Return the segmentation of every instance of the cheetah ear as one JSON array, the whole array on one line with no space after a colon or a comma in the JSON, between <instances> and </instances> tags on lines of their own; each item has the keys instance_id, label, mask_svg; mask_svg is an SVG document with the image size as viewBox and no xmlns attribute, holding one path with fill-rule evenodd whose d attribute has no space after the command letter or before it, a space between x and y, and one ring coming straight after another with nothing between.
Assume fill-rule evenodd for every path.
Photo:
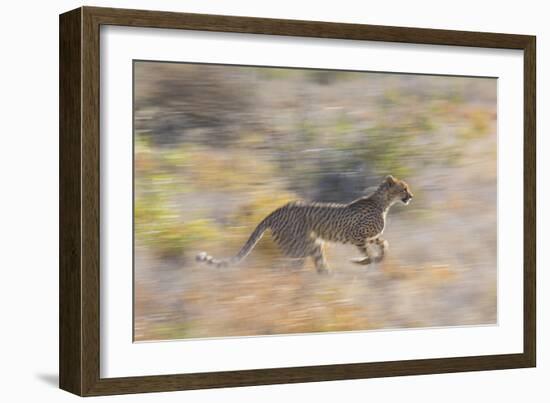
<instances>
[{"instance_id":1,"label":"cheetah ear","mask_svg":"<svg viewBox=\"0 0 550 403\"><path fill-rule=\"evenodd\" d=\"M385 182L388 184L392 185L396 183L396 179L391 175L387 175L385 178Z\"/></svg>"}]
</instances>

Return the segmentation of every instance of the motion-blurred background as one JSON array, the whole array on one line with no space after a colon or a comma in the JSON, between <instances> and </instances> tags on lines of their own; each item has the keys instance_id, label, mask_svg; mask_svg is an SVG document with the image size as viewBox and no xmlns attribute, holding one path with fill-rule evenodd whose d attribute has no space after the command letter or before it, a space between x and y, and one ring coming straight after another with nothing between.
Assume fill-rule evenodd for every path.
<instances>
[{"instance_id":1,"label":"motion-blurred background","mask_svg":"<svg viewBox=\"0 0 550 403\"><path fill-rule=\"evenodd\" d=\"M497 309L496 225L497 189L496 79L168 63L134 62L135 191L135 312L134 335L136 341L171 339L401 328L495 324ZM348 202L364 194L388 173L408 182L415 196L410 206L395 205L390 212L384 236L390 243L390 252L382 263L365 267L348 262L359 253L351 246L331 244L326 250L332 275L318 275L309 261L303 271L290 271L267 233L246 261L237 267L218 269L195 262L194 255L203 250L216 257L233 256L262 218L287 201L297 199Z\"/></svg>"}]
</instances>

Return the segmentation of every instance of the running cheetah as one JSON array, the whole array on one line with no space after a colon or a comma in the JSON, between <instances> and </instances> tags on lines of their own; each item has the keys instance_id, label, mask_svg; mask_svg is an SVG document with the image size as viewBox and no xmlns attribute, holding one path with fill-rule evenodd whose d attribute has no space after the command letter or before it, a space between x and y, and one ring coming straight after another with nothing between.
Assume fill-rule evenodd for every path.
<instances>
[{"instance_id":1,"label":"running cheetah","mask_svg":"<svg viewBox=\"0 0 550 403\"><path fill-rule=\"evenodd\" d=\"M347 204L294 201L278 208L261 221L237 255L228 259L216 259L203 252L197 255L197 260L219 267L238 264L251 252L266 230L270 229L275 241L283 253L293 261L293 266L297 268L302 267L307 257L312 257L317 272L327 272L328 268L323 252L323 241L355 245L363 256L352 260L352 262L363 265L380 262L384 257L388 248L388 242L381 238L385 225L387 212L393 204L399 201L407 205L413 197L408 184L391 176L386 177L373 193ZM367 244L376 245L380 251L377 256L371 257Z\"/></svg>"}]
</instances>

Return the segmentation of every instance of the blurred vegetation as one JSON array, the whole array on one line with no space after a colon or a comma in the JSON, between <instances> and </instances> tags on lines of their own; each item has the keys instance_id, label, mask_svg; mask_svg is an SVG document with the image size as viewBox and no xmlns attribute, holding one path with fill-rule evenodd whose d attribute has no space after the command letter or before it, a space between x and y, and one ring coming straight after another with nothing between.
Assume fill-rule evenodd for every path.
<instances>
[{"instance_id":1,"label":"blurred vegetation","mask_svg":"<svg viewBox=\"0 0 550 403\"><path fill-rule=\"evenodd\" d=\"M140 340L174 338L348 330L457 324L489 323L496 318L496 80L470 78L331 71L140 62L135 65L135 122L134 207L136 252L136 336ZM402 255L405 261L390 260L382 264L381 278L356 280L362 269L347 263L356 252L334 245L328 248L329 261L342 275L330 280L317 278L315 273L278 271L274 263L280 255L267 234L242 268L219 271L197 266L192 258L202 249L219 258L235 254L264 216L292 199L347 202L363 195L387 173L407 180L415 193L415 201L405 208L396 206L390 215L391 224L388 228L393 257ZM475 226L478 244L464 242L459 236L472 233L466 227ZM453 308L445 299L450 295L463 305ZM397 308L387 299L391 296L409 307ZM264 304L270 304L269 316L261 313ZM476 274L463 268L480 267ZM390 289L399 289L399 297Z\"/></svg>"},{"instance_id":2,"label":"blurred vegetation","mask_svg":"<svg viewBox=\"0 0 550 403\"><path fill-rule=\"evenodd\" d=\"M175 205L174 198L180 193L188 191L186 185L177 179L177 168L185 164L189 157L185 152L176 152L170 151L154 152L146 139L138 138L135 145L135 183L136 193L134 210L135 228L135 235L139 242L147 246L159 257L176 257L185 254L191 245L215 237L217 232L215 226L210 220L203 218L193 218L183 220Z\"/></svg>"}]
</instances>

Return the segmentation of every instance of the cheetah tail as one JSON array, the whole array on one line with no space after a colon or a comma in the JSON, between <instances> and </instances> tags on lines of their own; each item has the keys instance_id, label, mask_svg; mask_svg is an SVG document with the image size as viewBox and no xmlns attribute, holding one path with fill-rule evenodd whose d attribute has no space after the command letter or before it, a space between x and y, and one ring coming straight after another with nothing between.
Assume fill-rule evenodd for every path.
<instances>
[{"instance_id":1,"label":"cheetah tail","mask_svg":"<svg viewBox=\"0 0 550 403\"><path fill-rule=\"evenodd\" d=\"M236 255L227 259L216 259L204 252L199 253L196 257L196 260L200 262L204 262L210 265L214 265L217 267L225 267L239 264L243 260L246 258L260 240L267 229L271 226L267 217L254 230L247 241Z\"/></svg>"}]
</instances>

